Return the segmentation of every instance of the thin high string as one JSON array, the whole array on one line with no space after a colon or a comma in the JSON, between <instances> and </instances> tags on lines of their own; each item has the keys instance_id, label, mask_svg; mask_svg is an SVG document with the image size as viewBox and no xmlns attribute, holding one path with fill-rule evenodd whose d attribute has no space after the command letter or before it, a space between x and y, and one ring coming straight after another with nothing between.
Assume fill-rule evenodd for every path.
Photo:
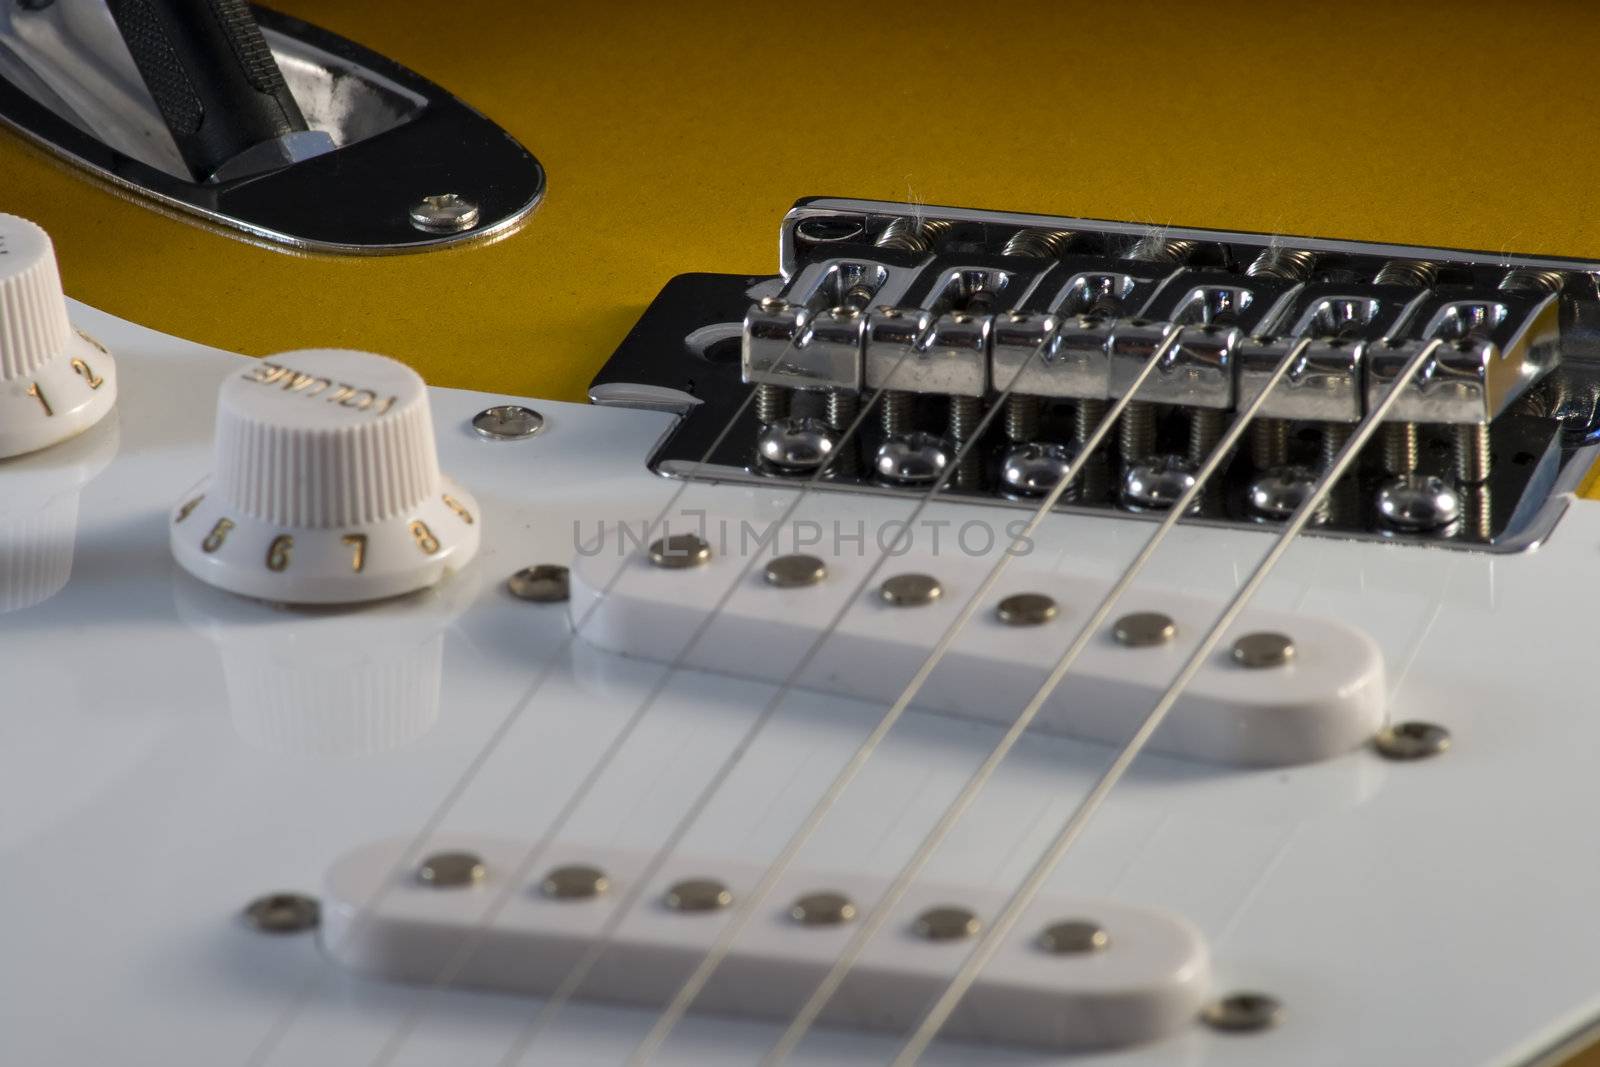
<instances>
[{"instance_id":1,"label":"thin high string","mask_svg":"<svg viewBox=\"0 0 1600 1067\"><path fill-rule=\"evenodd\" d=\"M739 903L715 942L629 1059L628 1064L642 1064L652 1057L731 949L732 944L831 809L917 695L960 632L984 602L1010 562L1012 553L1006 552L997 562L948 628L908 684L833 781L753 889ZM1029 539L1095 454L1120 415L1181 336L1182 329L1175 329L1158 345L1123 396L1112 405L1054 487L1013 542L1013 547ZM1021 374L1012 377L1012 387Z\"/></svg>"},{"instance_id":2,"label":"thin high string","mask_svg":"<svg viewBox=\"0 0 1600 1067\"><path fill-rule=\"evenodd\" d=\"M1378 428L1405 388L1443 341L1437 340L1423 346L1405 365L1377 407L1366 416L1238 591L1127 743L1073 813L1010 898L895 1058L892 1067L909 1067L921 1056L1089 821L1165 719L1172 707L1279 561L1316 514L1334 486ZM1029 707L1043 703L1065 672L1053 672Z\"/></svg>"},{"instance_id":3,"label":"thin high string","mask_svg":"<svg viewBox=\"0 0 1600 1067\"><path fill-rule=\"evenodd\" d=\"M382 1067L392 1061L428 1010L434 994L454 980L475 955L496 919L516 896L549 847L575 815L661 695L742 584L759 556L753 554L723 591L705 618L697 625L688 642L673 659L560 808L548 826L513 869L478 921L460 940L443 967L426 988L418 993L416 1004L399 1023L372 1060L372 1067ZM803 482L772 527L776 529L786 523L865 421L888 387L881 387L873 393L841 435L838 444L820 467ZM889 381L915 350L915 341L906 345L889 372ZM744 403L751 403L755 394L752 388ZM626 560L618 573L629 566Z\"/></svg>"},{"instance_id":4,"label":"thin high string","mask_svg":"<svg viewBox=\"0 0 1600 1067\"><path fill-rule=\"evenodd\" d=\"M345 936L354 936L364 931L377 907L401 878L402 872L415 868L426 846L546 682L553 669L628 568L625 561L619 565L569 633L555 647L528 688L516 699L412 838L391 869L385 875L377 892L361 905ZM331 953L323 952L286 1007L246 1058L247 1067L262 1067L276 1050L332 969ZM738 425L754 402L753 388L645 529L646 542L661 527L689 487L721 447L730 432ZM788 346L773 359L772 367L788 352Z\"/></svg>"},{"instance_id":5,"label":"thin high string","mask_svg":"<svg viewBox=\"0 0 1600 1067\"><path fill-rule=\"evenodd\" d=\"M874 936L886 922L938 848L975 801L985 785L1034 721L1049 695L1093 639L1099 635L1110 614L1172 530L1184 518L1209 481L1236 446L1281 379L1300 358L1312 338L1304 338L1296 344L1280 360L1258 396L1242 411L1198 469L1194 482L1172 506L1144 545L1081 627L1040 690L1026 706L942 814L882 896L866 914L831 969L811 994L764 1062L776 1065L792 1053Z\"/></svg>"},{"instance_id":6,"label":"thin high string","mask_svg":"<svg viewBox=\"0 0 1600 1067\"><path fill-rule=\"evenodd\" d=\"M613 908L593 942L527 1027L519 1033L500 1062L503 1067L518 1064L537 1035L552 1021L600 959L623 920L750 747L759 733L775 714L791 688L857 602L930 502L942 491L1000 411L1021 373L1049 342L1048 336L1028 355L1018 372L979 422L970 439L959 446L957 453L903 522L900 534L878 557L798 661L676 825ZM740 573L746 573L758 557L754 554ZM944 653L935 649L935 659ZM877 401L883 390L872 397Z\"/></svg>"}]
</instances>

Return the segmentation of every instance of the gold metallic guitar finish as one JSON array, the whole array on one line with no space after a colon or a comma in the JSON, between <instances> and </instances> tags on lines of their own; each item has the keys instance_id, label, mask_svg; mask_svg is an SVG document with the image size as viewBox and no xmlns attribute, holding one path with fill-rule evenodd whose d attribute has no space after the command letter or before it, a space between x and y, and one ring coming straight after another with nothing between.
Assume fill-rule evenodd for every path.
<instances>
[{"instance_id":1,"label":"gold metallic guitar finish","mask_svg":"<svg viewBox=\"0 0 1600 1067\"><path fill-rule=\"evenodd\" d=\"M1150 3L914 4L910 5L550 4L520 0L279 0L274 6L360 41L444 85L508 129L544 162L550 179L546 200L518 232L495 243L419 255L345 259L287 254L151 211L73 173L13 136L0 135L0 208L33 218L54 234L71 296L160 330L252 355L315 344L360 347L404 358L436 384L580 401L587 382L668 278L683 271L773 272L779 218L800 195L838 195L1491 250L1600 257L1600 149L1592 91L1600 28L1590 3ZM1593 1050L1570 1065L1600 1067Z\"/></svg>"},{"instance_id":2,"label":"gold metallic guitar finish","mask_svg":"<svg viewBox=\"0 0 1600 1067\"><path fill-rule=\"evenodd\" d=\"M763 9L732 3L554 4L491 0L440 5L409 0L279 0L276 6L376 48L454 91L520 138L548 167L549 195L522 230L496 244L374 260L294 256L158 215L71 174L13 137L0 134L0 201L54 233L71 295L157 329L249 354L324 344L364 347L411 361L432 383L574 400L662 284L681 271L773 272L778 220L800 195L849 195L1214 227L1600 257L1594 177L1600 170L1590 79L1600 28L1589 5L1181 3L922 4L882 11L867 7Z\"/></svg>"}]
</instances>

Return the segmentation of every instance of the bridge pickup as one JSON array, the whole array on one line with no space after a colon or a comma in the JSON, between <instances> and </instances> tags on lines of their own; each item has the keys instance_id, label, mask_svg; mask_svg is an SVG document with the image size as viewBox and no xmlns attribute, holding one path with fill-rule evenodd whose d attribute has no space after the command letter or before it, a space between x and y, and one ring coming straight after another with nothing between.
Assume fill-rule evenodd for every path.
<instances>
[{"instance_id":1,"label":"bridge pickup","mask_svg":"<svg viewBox=\"0 0 1600 1067\"><path fill-rule=\"evenodd\" d=\"M392 877L404 854L405 842L381 841L342 856L327 875L321 936L327 954L350 970L386 979L430 984L458 964L454 984L538 996L551 994L589 952L648 856L558 844L528 886L507 883L532 848L528 842L464 836L434 843L437 849L468 853L480 861L482 878L452 889L426 884L410 869ZM1115 1048L1157 1039L1193 1026L1211 983L1208 951L1197 929L1177 915L1111 901L1041 894L1022 917L942 1032L950 1038L1066 1051ZM855 874L790 870L756 913L695 1003L695 1011L778 1022L789 1020L839 956L863 913L884 893L887 881ZM576 996L658 1009L670 1000L722 931L734 904L759 881L763 868L729 861L673 857L622 921ZM864 952L820 1017L820 1024L903 1034L915 1024L973 946L973 937L1006 901L1003 890L915 884ZM581 865L605 879L598 894L572 894L570 867ZM508 891L511 899L490 924L482 925L487 906ZM690 899L682 883L694 881L694 909L670 904ZM461 945L482 930L474 951L458 960ZM356 917L371 899L376 907L357 923ZM823 892L841 899L818 903Z\"/></svg>"}]
</instances>

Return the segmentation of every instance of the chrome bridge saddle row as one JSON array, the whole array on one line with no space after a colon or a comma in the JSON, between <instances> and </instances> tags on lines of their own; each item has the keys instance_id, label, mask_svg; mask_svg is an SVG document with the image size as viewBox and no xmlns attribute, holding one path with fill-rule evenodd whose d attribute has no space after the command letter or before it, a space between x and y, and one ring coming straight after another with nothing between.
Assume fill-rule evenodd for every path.
<instances>
[{"instance_id":1,"label":"chrome bridge saddle row","mask_svg":"<svg viewBox=\"0 0 1600 1067\"><path fill-rule=\"evenodd\" d=\"M799 202L782 222L779 276L684 275L670 283L590 387L593 401L678 410L684 417L651 459L660 474L767 483L803 479L827 489L917 493L944 479L951 496L1031 508L1055 486L1095 426L1163 344L1165 354L1120 417L1114 447L1086 463L1063 508L1158 514L1179 498L1235 413L1252 403L1293 345L1305 346L1217 483L1199 498L1196 522L1274 524L1286 519L1419 346L1444 341L1393 409L1367 457L1338 485L1317 517L1317 533L1499 551L1523 550L1546 536L1588 466L1600 375L1600 263L1178 228L842 199L812 199ZM745 414L720 443L715 437L742 406Z\"/></svg>"}]
</instances>

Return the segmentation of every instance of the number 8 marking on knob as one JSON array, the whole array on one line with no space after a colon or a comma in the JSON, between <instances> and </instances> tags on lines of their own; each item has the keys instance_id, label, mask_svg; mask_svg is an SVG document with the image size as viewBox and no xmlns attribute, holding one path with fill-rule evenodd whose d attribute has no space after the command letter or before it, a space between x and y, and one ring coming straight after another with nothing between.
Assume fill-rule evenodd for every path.
<instances>
[{"instance_id":1,"label":"number 8 marking on knob","mask_svg":"<svg viewBox=\"0 0 1600 1067\"><path fill-rule=\"evenodd\" d=\"M266 567L273 572L281 572L287 569L290 562L293 545L293 540L292 536L285 534L274 538L269 547L266 557Z\"/></svg>"},{"instance_id":2,"label":"number 8 marking on knob","mask_svg":"<svg viewBox=\"0 0 1600 1067\"><path fill-rule=\"evenodd\" d=\"M413 520L410 524L409 528L418 546L425 554L430 555L437 553L440 549L440 543L425 522L421 520Z\"/></svg>"}]
</instances>

